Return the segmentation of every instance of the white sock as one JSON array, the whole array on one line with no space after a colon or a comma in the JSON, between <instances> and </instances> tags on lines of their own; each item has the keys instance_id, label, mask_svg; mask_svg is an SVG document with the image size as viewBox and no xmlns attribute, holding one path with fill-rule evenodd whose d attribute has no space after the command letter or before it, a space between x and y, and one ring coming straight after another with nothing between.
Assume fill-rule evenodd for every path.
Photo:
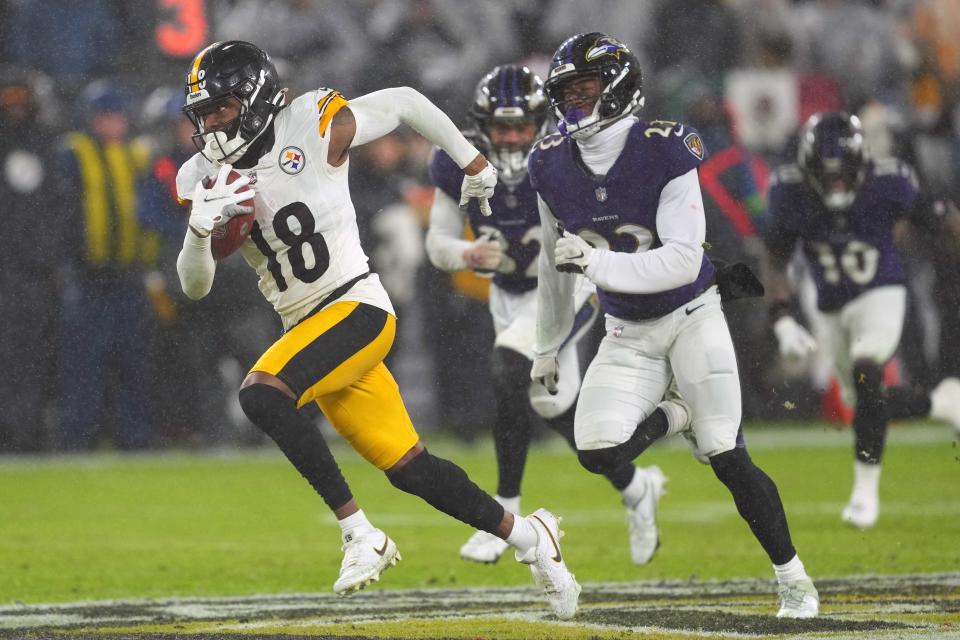
<instances>
[{"instance_id":1,"label":"white sock","mask_svg":"<svg viewBox=\"0 0 960 640\"><path fill-rule=\"evenodd\" d=\"M630 482L625 488L620 491L624 505L631 508L637 505L644 497L647 491L648 482L645 470L635 466L635 472Z\"/></svg>"},{"instance_id":2,"label":"white sock","mask_svg":"<svg viewBox=\"0 0 960 640\"><path fill-rule=\"evenodd\" d=\"M798 555L794 555L794 557L786 563L781 565L773 565L778 583L782 583L792 581L808 578L805 568Z\"/></svg>"},{"instance_id":3,"label":"white sock","mask_svg":"<svg viewBox=\"0 0 960 640\"><path fill-rule=\"evenodd\" d=\"M871 500L878 499L881 468L881 464L869 464L856 459L854 462L854 475L853 496Z\"/></svg>"},{"instance_id":4,"label":"white sock","mask_svg":"<svg viewBox=\"0 0 960 640\"><path fill-rule=\"evenodd\" d=\"M362 510L358 510L357 512L338 521L342 534L342 540L345 544L361 533L373 530L374 526L370 523Z\"/></svg>"},{"instance_id":5,"label":"white sock","mask_svg":"<svg viewBox=\"0 0 960 640\"><path fill-rule=\"evenodd\" d=\"M505 498L496 494L494 498L505 510L516 514L521 513L520 508L520 495L512 498Z\"/></svg>"},{"instance_id":6,"label":"white sock","mask_svg":"<svg viewBox=\"0 0 960 640\"><path fill-rule=\"evenodd\" d=\"M525 518L514 513L514 522L512 530L506 539L506 542L517 549L518 553L522 555L537 544L538 540L538 535L536 530L532 524Z\"/></svg>"}]
</instances>

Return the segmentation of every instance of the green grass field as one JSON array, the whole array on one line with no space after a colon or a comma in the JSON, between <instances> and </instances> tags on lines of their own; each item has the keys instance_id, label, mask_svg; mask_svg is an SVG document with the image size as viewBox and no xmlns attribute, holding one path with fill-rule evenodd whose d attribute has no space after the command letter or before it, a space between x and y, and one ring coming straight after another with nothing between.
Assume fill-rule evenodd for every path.
<instances>
[{"instance_id":1,"label":"green grass field","mask_svg":"<svg viewBox=\"0 0 960 640\"><path fill-rule=\"evenodd\" d=\"M340 565L339 529L321 501L281 456L271 451L219 455L169 454L142 457L94 456L0 460L0 606L0 630L18 627L3 618L38 604L89 601L328 593ZM960 573L960 452L948 427L920 424L899 425L892 429L883 472L881 520L876 528L864 533L844 525L838 516L848 496L852 474L851 435L817 423L786 428L755 425L746 430L752 456L779 484L797 549L814 579ZM601 602L588 583L692 584L737 578L762 580L740 607L762 617L774 613L772 571L765 556L737 513L724 487L678 443L653 447L639 461L660 466L670 479L659 511L662 545L654 562L644 568L631 565L619 497L600 479L581 470L573 456L554 440L532 453L524 487L524 511L543 505L564 517L564 556L585 587L583 602ZM405 559L374 590L441 589L440 594L467 587L518 587L538 616L546 613L532 588L528 569L506 557L493 567L461 562L457 550L471 530L392 488L383 476L347 449L335 449L360 504L374 522L395 538ZM420 636L399 622L336 631L344 637L534 637L493 616L462 621L442 632L418 625ZM495 466L489 441L467 450L442 441L431 450L460 463L483 488L493 488ZM946 594L945 624L960 634L960 597L952 574L938 589ZM570 625L556 625L546 637L608 637L602 620L579 628L580 617ZM331 637L301 621L294 632L280 624L259 626L260 631ZM378 601L376 593L362 595L356 602ZM432 607L429 595L421 597L423 613ZM837 593L857 590L853 579ZM378 596L402 600L406 591ZM209 633L188 625L179 632ZM830 614L830 598L824 595L824 612ZM504 603L515 603L515 595L504 596Z\"/></svg>"}]
</instances>

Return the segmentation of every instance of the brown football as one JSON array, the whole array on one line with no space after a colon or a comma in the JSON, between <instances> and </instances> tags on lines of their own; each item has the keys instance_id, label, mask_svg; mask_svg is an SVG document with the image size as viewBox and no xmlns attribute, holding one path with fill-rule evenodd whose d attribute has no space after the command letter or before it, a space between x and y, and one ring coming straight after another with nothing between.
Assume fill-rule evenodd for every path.
<instances>
[{"instance_id":1,"label":"brown football","mask_svg":"<svg viewBox=\"0 0 960 640\"><path fill-rule=\"evenodd\" d=\"M255 211L245 214L239 214L230 219L227 224L214 228L211 234L211 246L212 254L215 260L221 260L232 254L245 242L253 228L255 220ZM242 176L238 171L231 170L227 178L228 185ZM216 176L206 178L205 185L208 189L216 183ZM239 203L243 206L254 207L254 200L252 196L250 199ZM239 192L251 190L249 186L244 186Z\"/></svg>"}]
</instances>

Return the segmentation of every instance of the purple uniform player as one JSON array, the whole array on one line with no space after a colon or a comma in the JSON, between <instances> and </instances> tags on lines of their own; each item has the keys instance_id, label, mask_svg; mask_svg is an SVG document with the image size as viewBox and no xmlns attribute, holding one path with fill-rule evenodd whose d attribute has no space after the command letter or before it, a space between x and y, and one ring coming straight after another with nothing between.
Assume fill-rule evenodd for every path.
<instances>
[{"instance_id":1,"label":"purple uniform player","mask_svg":"<svg viewBox=\"0 0 960 640\"><path fill-rule=\"evenodd\" d=\"M489 201L493 215L484 215L475 201L458 208L463 172L443 150L436 151L430 165L430 175L437 188L426 244L432 264L446 271L472 270L492 276L489 307L496 335L492 360L497 408L493 432L498 468L497 500L507 508L519 509L521 484L535 413L573 446L574 408L581 378L576 342L597 316L597 303L593 288L586 281L576 294L575 319L558 353L563 378L556 395L528 379L535 341L537 266L541 237L537 197L528 179L526 162L532 143L546 131L547 104L541 80L524 66L506 65L494 68L478 82L470 114L476 129L468 134L498 168L499 182ZM649 563L657 547L656 502L662 490L662 474L657 468L639 469L627 460L605 474L627 507L631 556L636 564ZM505 541L485 532L477 532L459 550L464 559L479 562L496 562L507 548ZM471 241L463 239L464 224L469 224L476 239Z\"/></svg>"},{"instance_id":2,"label":"purple uniform player","mask_svg":"<svg viewBox=\"0 0 960 640\"><path fill-rule=\"evenodd\" d=\"M714 280L715 268L704 254L705 218L697 170L706 152L697 132L679 123L640 120L633 114L642 106L641 75L636 57L620 41L598 32L568 38L554 54L545 87L562 133L538 142L527 161L532 183L538 193L543 242L539 265L537 343L532 377L550 389L557 387L557 351L573 320L575 273L583 273L597 288L608 331L582 382L575 418L575 440L581 462L589 471L603 472L641 454L656 438L688 430L771 560L779 583L780 617L812 617L818 615L819 597L793 546L778 491L773 481L750 460L740 431L741 403L736 357ZM661 401L673 383L683 396Z\"/></svg>"},{"instance_id":3,"label":"purple uniform player","mask_svg":"<svg viewBox=\"0 0 960 640\"><path fill-rule=\"evenodd\" d=\"M823 346L830 354L845 402L855 407L853 423L855 440L854 484L850 499L842 513L843 520L862 529L873 527L879 517L879 477L888 421L897 418L931 416L960 426L960 380L947 377L930 395L907 388L882 388L883 368L898 348L906 310L905 274L894 241L894 225L914 215L918 198L917 179L909 166L895 159L869 160L864 155L862 131L857 117L837 112L812 115L799 134L798 163L779 168L771 183L769 198L770 224L765 235L769 253L767 281L774 299L771 316L783 358L801 360L817 347L815 339L789 314L792 294L786 268L798 244L803 252L817 289L817 305L824 323Z\"/></svg>"}]
</instances>

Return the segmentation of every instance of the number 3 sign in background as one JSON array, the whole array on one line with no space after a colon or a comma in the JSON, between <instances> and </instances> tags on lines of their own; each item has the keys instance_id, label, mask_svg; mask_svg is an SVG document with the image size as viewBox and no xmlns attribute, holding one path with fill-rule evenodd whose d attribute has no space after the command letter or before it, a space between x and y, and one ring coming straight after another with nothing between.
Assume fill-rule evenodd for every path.
<instances>
[{"instance_id":1,"label":"number 3 sign in background","mask_svg":"<svg viewBox=\"0 0 960 640\"><path fill-rule=\"evenodd\" d=\"M167 57L176 59L193 57L207 42L209 29L204 0L157 0L159 17L155 32L155 39L160 52Z\"/></svg>"}]
</instances>

